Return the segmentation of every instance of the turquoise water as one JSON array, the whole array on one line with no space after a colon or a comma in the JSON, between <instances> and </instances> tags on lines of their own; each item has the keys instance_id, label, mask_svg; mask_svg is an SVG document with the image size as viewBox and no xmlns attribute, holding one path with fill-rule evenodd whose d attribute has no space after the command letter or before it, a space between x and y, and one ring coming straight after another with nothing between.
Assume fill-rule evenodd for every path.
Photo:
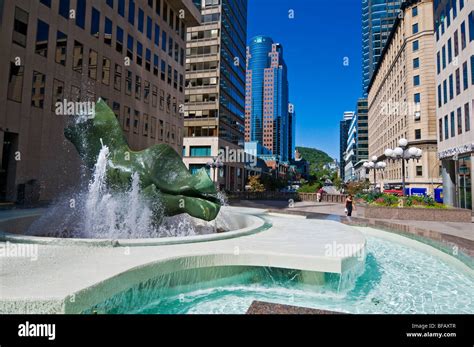
<instances>
[{"instance_id":1,"label":"turquoise water","mask_svg":"<svg viewBox=\"0 0 474 347\"><path fill-rule=\"evenodd\" d=\"M353 313L474 313L474 278L471 273L465 272L435 256L413 249L401 244L367 235L367 254L364 271L353 284L341 291L338 276L326 274L326 285L318 286L301 283L298 271L267 268L213 268L181 272L157 278L142 284L114 297L86 312L109 313L166 314L244 314L254 300Z\"/></svg>"}]
</instances>

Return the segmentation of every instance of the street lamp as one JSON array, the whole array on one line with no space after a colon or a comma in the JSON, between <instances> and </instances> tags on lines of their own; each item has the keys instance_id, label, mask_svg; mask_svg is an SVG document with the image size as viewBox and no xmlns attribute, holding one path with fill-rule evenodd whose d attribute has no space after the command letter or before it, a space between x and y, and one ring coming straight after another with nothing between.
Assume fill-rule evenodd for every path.
<instances>
[{"instance_id":1,"label":"street lamp","mask_svg":"<svg viewBox=\"0 0 474 347\"><path fill-rule=\"evenodd\" d=\"M405 161L414 160L418 160L422 157L423 151L416 147L408 147L408 142L406 138L401 138L398 143L399 146L394 149L389 149L391 148L386 149L384 153L386 157L394 162L400 160L402 161L402 195L405 195Z\"/></svg>"},{"instance_id":2,"label":"street lamp","mask_svg":"<svg viewBox=\"0 0 474 347\"><path fill-rule=\"evenodd\" d=\"M376 171L379 170L381 171L385 169L386 167L386 163L382 161L378 161L377 162L378 158L377 156L372 156L371 159L371 161L363 163L364 168L369 171L372 170L374 171L374 191L376 188Z\"/></svg>"},{"instance_id":3,"label":"street lamp","mask_svg":"<svg viewBox=\"0 0 474 347\"><path fill-rule=\"evenodd\" d=\"M211 168L214 169L213 174L213 180L215 183L217 188L217 176L216 178L217 169L218 169L224 166L223 165L222 161L220 161L220 159L216 157L212 158L212 161L208 161L206 165L211 169Z\"/></svg>"}]
</instances>

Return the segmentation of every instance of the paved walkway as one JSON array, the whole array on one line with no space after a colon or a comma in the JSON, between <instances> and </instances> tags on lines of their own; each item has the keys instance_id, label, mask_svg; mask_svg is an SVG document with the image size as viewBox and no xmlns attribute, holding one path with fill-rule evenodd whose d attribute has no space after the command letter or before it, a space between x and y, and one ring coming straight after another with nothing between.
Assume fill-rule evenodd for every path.
<instances>
[{"instance_id":1,"label":"paved walkway","mask_svg":"<svg viewBox=\"0 0 474 347\"><path fill-rule=\"evenodd\" d=\"M321 214L321 218L326 219L333 219L340 220L339 216L345 216L344 210L344 206L341 204L322 202L296 202L290 206L290 202L282 201L270 201L266 200L252 201L240 201L235 204L249 207L279 209L286 212L297 211ZM388 221L403 225L407 225L419 228L429 229L444 234L460 237L469 240L474 241L474 223L437 222L423 221L414 221L387 219L380 219L383 221ZM358 217L357 210L353 212L353 217Z\"/></svg>"}]
</instances>

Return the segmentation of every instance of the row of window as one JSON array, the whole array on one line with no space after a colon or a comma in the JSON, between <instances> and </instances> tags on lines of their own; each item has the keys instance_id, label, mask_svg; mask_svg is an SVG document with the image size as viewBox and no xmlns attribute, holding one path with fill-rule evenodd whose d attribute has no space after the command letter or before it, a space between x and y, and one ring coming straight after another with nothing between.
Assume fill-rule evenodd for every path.
<instances>
[{"instance_id":1,"label":"row of window","mask_svg":"<svg viewBox=\"0 0 474 347\"><path fill-rule=\"evenodd\" d=\"M454 32L454 36L449 38L446 44L442 46L441 51L437 53L437 74L441 74L439 73L447 67L447 65L452 63L457 64L456 58L460 52L459 46L461 46L461 51L465 49L467 45L466 34L466 25L464 20L460 25L460 29ZM474 21L469 24L471 33L470 36L470 41L474 41ZM474 17L473 13L471 13L472 16L474 20Z\"/></svg>"},{"instance_id":2,"label":"row of window","mask_svg":"<svg viewBox=\"0 0 474 347\"><path fill-rule=\"evenodd\" d=\"M451 20L455 20L457 18L458 10L459 8L459 13L464 7L464 0L447 0L445 7L440 14L440 18L436 25L437 25L435 29L436 33L436 40L439 40L440 36L444 34L446 29L450 27L451 23ZM470 1L472 0L467 0ZM436 9L436 4L435 7Z\"/></svg>"},{"instance_id":3,"label":"row of window","mask_svg":"<svg viewBox=\"0 0 474 347\"><path fill-rule=\"evenodd\" d=\"M456 136L456 132L459 135L465 132L470 132L470 112L469 103L466 103L463 107L459 107L456 111L452 111L449 115L444 115L444 125L443 122L443 118L438 119L439 125L438 123L439 141L441 142L448 139ZM464 119L464 130L463 127L463 117ZM464 117L463 116L463 108L464 108ZM474 102L473 105L474 108Z\"/></svg>"},{"instance_id":4,"label":"row of window","mask_svg":"<svg viewBox=\"0 0 474 347\"><path fill-rule=\"evenodd\" d=\"M155 24L150 16L146 16L146 31L145 28L145 13L143 9L135 4L135 0L128 0L128 6L126 6L126 0L106 0L106 4L112 9L116 6L118 14L125 19L126 15L126 8L128 8L127 18L129 23L133 26L137 25L137 30L146 35L149 40L152 40L152 35L153 25ZM163 13L162 20L184 40L186 31L185 23L180 18L179 13L175 14L166 1L158 0L148 0L148 6L159 16ZM86 18L87 0L77 0L75 18L76 25L81 28L85 29ZM91 18L91 34L95 35L99 32L100 22L100 11L92 7ZM69 20L70 12L70 0L59 0L58 14ZM41 3L51 8L51 0L40 0Z\"/></svg>"},{"instance_id":5,"label":"row of window","mask_svg":"<svg viewBox=\"0 0 474 347\"><path fill-rule=\"evenodd\" d=\"M467 61L462 64L462 68L456 69L455 73L451 75L440 84L439 84L437 88L438 108L447 103L448 101L453 99L456 95L460 95L462 91L468 90L469 84L469 70L468 63ZM474 85L474 55L470 57L471 72L470 76L471 84ZM461 73L462 75L462 87L461 84Z\"/></svg>"},{"instance_id":6,"label":"row of window","mask_svg":"<svg viewBox=\"0 0 474 347\"><path fill-rule=\"evenodd\" d=\"M159 108L164 111L166 105L166 112L177 116L178 112L178 108L177 99L168 93L165 101L165 91L159 88L155 85L151 85L149 81L144 81L144 86L142 90L141 76L135 76L135 98L141 100L143 91L143 101L147 104L151 103L154 108L158 108L158 93L159 95ZM24 73L24 66L18 65L11 61L7 92L7 98L13 101L22 102L22 97ZM33 71L31 105L40 108L44 108L46 79L46 75L37 71ZM55 103L64 101L64 82L54 79L53 86L53 99L52 105L54 111ZM127 70L125 94L132 95L132 86L133 74ZM121 66L116 65L116 71L114 77L114 84L116 88L120 90L121 86ZM79 87L71 86L71 100L81 101ZM102 77L102 82L107 85L110 80L110 70L103 70ZM88 71L90 75L91 72L97 69ZM94 72L91 77L95 77Z\"/></svg>"}]
</instances>

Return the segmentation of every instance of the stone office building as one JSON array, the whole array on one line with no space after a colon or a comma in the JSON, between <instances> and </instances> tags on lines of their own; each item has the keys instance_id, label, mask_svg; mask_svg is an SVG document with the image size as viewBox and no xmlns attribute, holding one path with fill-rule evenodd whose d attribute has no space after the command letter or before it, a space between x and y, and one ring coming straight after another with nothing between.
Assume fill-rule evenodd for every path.
<instances>
[{"instance_id":1,"label":"stone office building","mask_svg":"<svg viewBox=\"0 0 474 347\"><path fill-rule=\"evenodd\" d=\"M435 189L441 185L439 161L437 157L435 62L435 47L433 17L433 0L407 0L401 6L402 15L397 18L382 54L369 86L369 111L368 115L369 125L369 158L376 156L381 160L386 159L387 166L384 172L377 172L377 181L393 187L402 187L402 165L406 165L406 179L407 188L422 188L432 195ZM384 151L388 148L396 148L401 137L407 139L409 146L415 146L423 150L423 157L418 161L403 162L399 161L393 162L384 157Z\"/></svg>"},{"instance_id":2,"label":"stone office building","mask_svg":"<svg viewBox=\"0 0 474 347\"><path fill-rule=\"evenodd\" d=\"M166 143L182 154L183 118L179 105L184 103L185 45L187 27L200 23L201 14L191 0L6 0L0 2L0 150L0 201L24 201L50 200L79 179L79 160L72 146L64 139L63 130L70 117L56 114L55 103L64 100L71 102L96 101L99 97L105 100L116 114L131 148L139 150L156 143Z\"/></svg>"}]
</instances>

